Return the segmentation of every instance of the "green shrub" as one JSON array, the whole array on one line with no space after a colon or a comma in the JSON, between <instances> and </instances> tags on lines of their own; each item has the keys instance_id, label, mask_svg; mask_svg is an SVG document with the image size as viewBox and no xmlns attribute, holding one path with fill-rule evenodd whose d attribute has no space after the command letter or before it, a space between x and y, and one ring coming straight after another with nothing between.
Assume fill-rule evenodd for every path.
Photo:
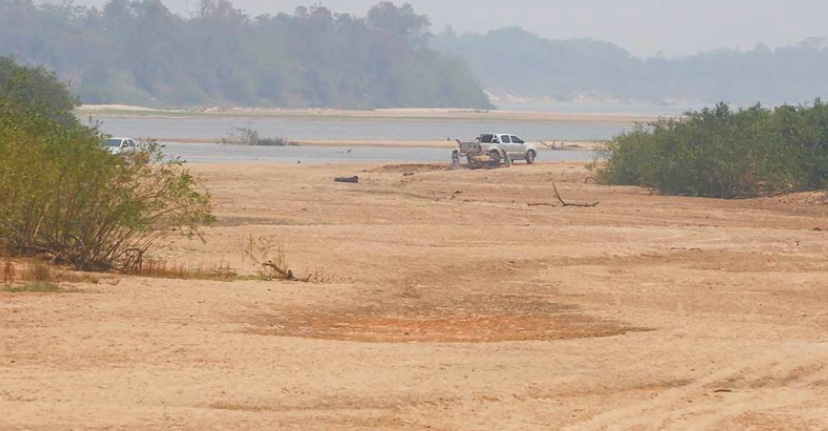
<instances>
[{"instance_id":1,"label":"green shrub","mask_svg":"<svg viewBox=\"0 0 828 431\"><path fill-rule=\"evenodd\" d=\"M248 126L246 127L235 127L228 137L220 139L218 142L224 145L238 145L261 146L297 146L295 142L290 141L283 137L261 137L258 131Z\"/></svg>"},{"instance_id":2,"label":"green shrub","mask_svg":"<svg viewBox=\"0 0 828 431\"><path fill-rule=\"evenodd\" d=\"M683 119L663 119L648 125L639 125L634 130L621 134L608 143L604 150L606 161L598 171L599 179L608 184L640 185L652 188L663 194L725 198L749 197L776 193L824 188L828 183L828 107L818 98L811 107L782 106L771 110L758 105L733 112L725 103L696 112L689 112Z\"/></svg>"},{"instance_id":3,"label":"green shrub","mask_svg":"<svg viewBox=\"0 0 828 431\"><path fill-rule=\"evenodd\" d=\"M144 254L158 238L175 231L190 236L200 234L199 227L212 222L209 194L199 192L196 179L185 170L180 160L164 160L160 146L154 142L146 143L135 155L125 159L109 154L101 145L103 138L98 130L75 123L67 124L61 114L63 108L20 103L0 91L0 226L0 247L14 255L48 255L53 261L70 263L77 268L105 270L136 263L132 256ZM15 78L25 86L34 81Z\"/></svg>"}]
</instances>

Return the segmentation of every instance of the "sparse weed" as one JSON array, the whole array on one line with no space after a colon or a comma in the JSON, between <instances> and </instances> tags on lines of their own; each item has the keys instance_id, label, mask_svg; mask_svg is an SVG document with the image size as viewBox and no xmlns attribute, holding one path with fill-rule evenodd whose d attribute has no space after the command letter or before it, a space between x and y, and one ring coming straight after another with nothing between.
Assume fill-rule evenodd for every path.
<instances>
[{"instance_id":1,"label":"sparse weed","mask_svg":"<svg viewBox=\"0 0 828 431\"><path fill-rule=\"evenodd\" d=\"M28 273L28 279L33 281L40 282L53 282L55 277L53 269L50 265L38 260L33 261Z\"/></svg>"},{"instance_id":2,"label":"sparse weed","mask_svg":"<svg viewBox=\"0 0 828 431\"><path fill-rule=\"evenodd\" d=\"M7 259L4 265L3 276L3 284L7 286L14 282L15 275L15 267L13 263L10 259Z\"/></svg>"},{"instance_id":3,"label":"sparse weed","mask_svg":"<svg viewBox=\"0 0 828 431\"><path fill-rule=\"evenodd\" d=\"M330 282L330 277L324 272L324 268L319 267L313 270L306 270L307 276L301 277L301 281L309 283L325 283Z\"/></svg>"}]
</instances>

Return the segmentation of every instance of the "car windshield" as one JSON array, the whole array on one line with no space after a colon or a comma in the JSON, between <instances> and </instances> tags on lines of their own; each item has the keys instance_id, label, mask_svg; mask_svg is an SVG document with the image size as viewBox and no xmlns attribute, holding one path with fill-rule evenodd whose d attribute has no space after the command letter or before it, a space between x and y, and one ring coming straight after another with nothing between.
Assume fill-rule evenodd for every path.
<instances>
[{"instance_id":1,"label":"car windshield","mask_svg":"<svg viewBox=\"0 0 828 431\"><path fill-rule=\"evenodd\" d=\"M107 139L105 146L110 147L119 147L121 143L121 139Z\"/></svg>"}]
</instances>

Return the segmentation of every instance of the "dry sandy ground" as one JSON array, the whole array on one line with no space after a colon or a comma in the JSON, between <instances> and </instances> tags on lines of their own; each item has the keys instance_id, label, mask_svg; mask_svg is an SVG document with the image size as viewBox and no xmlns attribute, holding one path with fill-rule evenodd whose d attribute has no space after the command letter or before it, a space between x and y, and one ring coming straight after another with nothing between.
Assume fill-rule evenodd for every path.
<instances>
[{"instance_id":1,"label":"dry sandy ground","mask_svg":"<svg viewBox=\"0 0 828 431\"><path fill-rule=\"evenodd\" d=\"M246 237L269 238L282 244L294 271L313 282L187 281L125 277L117 284L75 284L73 293L44 294L0 292L0 430L663 430L828 430L828 205L820 194L736 201L654 196L643 189L583 183L589 173L583 164L541 163L496 170L451 170L429 165L192 165L213 193L219 225L209 230L206 244L184 241L165 242L161 255L174 262L209 266L224 263L248 275L256 270L241 257ZM552 191L553 179L565 200L601 202L592 208L558 206ZM360 184L333 183L334 175L360 175Z\"/></svg>"}]
</instances>

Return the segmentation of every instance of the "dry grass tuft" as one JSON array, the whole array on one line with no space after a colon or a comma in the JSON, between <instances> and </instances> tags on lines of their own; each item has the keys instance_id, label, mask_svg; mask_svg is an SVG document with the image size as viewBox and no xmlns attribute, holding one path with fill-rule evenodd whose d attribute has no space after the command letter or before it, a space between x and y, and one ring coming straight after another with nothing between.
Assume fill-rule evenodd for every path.
<instances>
[{"instance_id":1,"label":"dry grass tuft","mask_svg":"<svg viewBox=\"0 0 828 431\"><path fill-rule=\"evenodd\" d=\"M142 277L155 278L181 279L186 280L192 279L199 280L226 281L231 281L237 278L238 274L225 262L220 263L216 265L208 265L200 264L194 267L181 264L172 264L163 260L145 260L142 265L128 274Z\"/></svg>"},{"instance_id":2,"label":"dry grass tuft","mask_svg":"<svg viewBox=\"0 0 828 431\"><path fill-rule=\"evenodd\" d=\"M98 284L100 280L96 276L67 269L36 259L25 261L12 261L8 257L3 265L3 282L6 291L15 292L49 292L66 291L59 287L59 283L83 283Z\"/></svg>"},{"instance_id":3,"label":"dry grass tuft","mask_svg":"<svg viewBox=\"0 0 828 431\"><path fill-rule=\"evenodd\" d=\"M21 285L11 285L4 287L3 291L14 293L30 292L31 293L57 293L70 291L61 288L59 285L49 282L36 281Z\"/></svg>"}]
</instances>

